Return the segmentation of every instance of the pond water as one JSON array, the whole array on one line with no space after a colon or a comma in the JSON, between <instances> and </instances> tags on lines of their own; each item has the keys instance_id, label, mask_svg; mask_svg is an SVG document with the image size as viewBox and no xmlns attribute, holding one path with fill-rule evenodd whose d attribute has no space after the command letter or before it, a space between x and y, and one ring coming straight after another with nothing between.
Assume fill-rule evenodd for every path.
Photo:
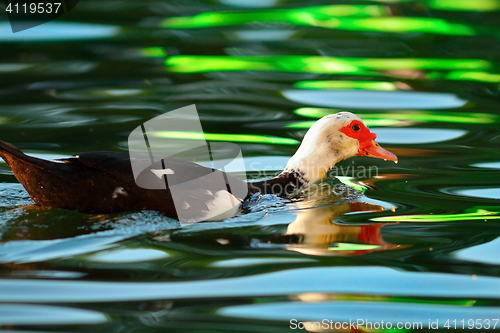
<instances>
[{"instance_id":1,"label":"pond water","mask_svg":"<svg viewBox=\"0 0 500 333\"><path fill-rule=\"evenodd\" d=\"M420 328L459 329L500 328L500 150L500 0L355 1L351 2L283 0L84 1L56 21L12 35L6 16L0 16L0 139L10 142L31 155L51 159L94 150L127 151L127 135L143 122L168 111L196 103L205 132L239 143L250 178L270 177L283 168L312 122L324 115L344 110L357 113L376 134L380 143L400 157L398 164L362 157L342 161L319 189L335 184L343 189L342 196L330 191L300 200L283 200L268 195L254 199L243 214L222 222L184 225L151 210L98 216L35 205L4 163L0 163L0 324L3 329L36 332L228 332L287 331L304 327L311 331L389 331L391 327L409 331ZM357 325L340 327L350 321Z\"/></svg>"}]
</instances>

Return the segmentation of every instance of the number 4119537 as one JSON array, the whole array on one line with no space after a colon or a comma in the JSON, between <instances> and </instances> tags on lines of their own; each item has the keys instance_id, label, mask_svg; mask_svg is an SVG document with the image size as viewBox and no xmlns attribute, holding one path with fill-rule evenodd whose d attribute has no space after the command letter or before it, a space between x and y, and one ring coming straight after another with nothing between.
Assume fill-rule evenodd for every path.
<instances>
[{"instance_id":1,"label":"number 4119537","mask_svg":"<svg viewBox=\"0 0 500 333\"><path fill-rule=\"evenodd\" d=\"M29 13L33 14L37 13L42 14L46 13L44 14L58 13L59 9L60 9L61 3L53 3L47 2L49 3L28 3L30 4L24 3L23 4L15 3L16 4L9 3L6 8L6 12L18 14L19 13L29 14Z\"/></svg>"}]
</instances>

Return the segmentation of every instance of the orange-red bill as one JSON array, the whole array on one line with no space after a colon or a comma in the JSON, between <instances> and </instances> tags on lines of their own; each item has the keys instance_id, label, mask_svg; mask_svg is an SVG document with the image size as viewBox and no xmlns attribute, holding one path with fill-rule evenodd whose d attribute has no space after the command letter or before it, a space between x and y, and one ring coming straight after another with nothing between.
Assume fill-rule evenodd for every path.
<instances>
[{"instance_id":1,"label":"orange-red bill","mask_svg":"<svg viewBox=\"0 0 500 333\"><path fill-rule=\"evenodd\" d=\"M398 160L397 156L389 151L381 147L378 143L373 140L370 140L372 141L368 143L363 145L359 148L358 153L357 155L362 156L368 156L392 161L397 162Z\"/></svg>"}]
</instances>

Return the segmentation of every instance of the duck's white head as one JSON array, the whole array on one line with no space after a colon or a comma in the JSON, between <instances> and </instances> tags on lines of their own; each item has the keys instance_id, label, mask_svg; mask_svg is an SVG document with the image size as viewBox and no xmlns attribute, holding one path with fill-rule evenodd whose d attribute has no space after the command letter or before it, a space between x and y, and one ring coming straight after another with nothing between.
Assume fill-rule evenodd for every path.
<instances>
[{"instance_id":1,"label":"duck's white head","mask_svg":"<svg viewBox=\"0 0 500 333\"><path fill-rule=\"evenodd\" d=\"M339 112L339 113L326 116L318 120L307 132L299 148L286 165L284 172L297 172L301 173L305 181L310 182L324 178L327 172L339 161L355 156L368 156L397 162L397 156L383 148L375 141L376 135L367 128L359 117L352 113L348 112Z\"/></svg>"}]
</instances>

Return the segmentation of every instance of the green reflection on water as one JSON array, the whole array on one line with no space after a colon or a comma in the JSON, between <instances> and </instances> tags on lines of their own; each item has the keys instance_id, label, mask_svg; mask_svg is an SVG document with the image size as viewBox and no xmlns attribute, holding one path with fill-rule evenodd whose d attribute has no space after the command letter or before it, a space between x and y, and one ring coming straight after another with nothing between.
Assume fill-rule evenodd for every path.
<instances>
[{"instance_id":1,"label":"green reflection on water","mask_svg":"<svg viewBox=\"0 0 500 333\"><path fill-rule=\"evenodd\" d=\"M500 211L498 211L499 207L475 207L465 210L465 213L453 214L447 214L425 215L411 215L391 216L379 217L370 219L373 221L382 222L440 222L457 221L480 220L493 220L500 219ZM490 209L498 209L495 211Z\"/></svg>"},{"instance_id":2,"label":"green reflection on water","mask_svg":"<svg viewBox=\"0 0 500 333\"><path fill-rule=\"evenodd\" d=\"M196 72L225 71L242 71L246 70L261 71L303 72L308 73L339 73L357 75L379 75L365 71L340 59L329 58L313 56L239 56L235 57L231 56L174 56L166 59L165 63L170 71L191 73Z\"/></svg>"},{"instance_id":3,"label":"green reflection on water","mask_svg":"<svg viewBox=\"0 0 500 333\"><path fill-rule=\"evenodd\" d=\"M143 55L147 57L156 58L163 58L167 56L167 54L164 48L162 47L146 47L148 48L144 48L141 50Z\"/></svg>"},{"instance_id":4,"label":"green reflection on water","mask_svg":"<svg viewBox=\"0 0 500 333\"><path fill-rule=\"evenodd\" d=\"M299 81L294 84L295 88L312 89L349 89L372 90L377 90L392 91L397 90L395 83L384 81L345 81L341 80L335 81L326 80L324 81Z\"/></svg>"},{"instance_id":5,"label":"green reflection on water","mask_svg":"<svg viewBox=\"0 0 500 333\"><path fill-rule=\"evenodd\" d=\"M238 142L261 143L275 144L294 145L300 143L295 139L247 134L232 134L210 133L183 131L159 131L157 132L151 132L150 135L160 138L181 139L197 140L220 141Z\"/></svg>"},{"instance_id":6,"label":"green reflection on water","mask_svg":"<svg viewBox=\"0 0 500 333\"><path fill-rule=\"evenodd\" d=\"M254 56L203 56L187 55L167 57L165 64L170 71L186 73L217 71L244 71L248 70L259 71L272 71L314 73L340 73L345 74L378 76L382 74L373 71L396 69L423 70L481 70L488 69L493 66L491 62L479 59L452 59L418 58L372 58L305 56L298 55Z\"/></svg>"},{"instance_id":7,"label":"green reflection on water","mask_svg":"<svg viewBox=\"0 0 500 333\"><path fill-rule=\"evenodd\" d=\"M500 123L500 115L495 114L481 113L453 112L425 111L406 111L403 113L376 113L358 114L368 126L385 126L395 124L399 124L404 121L417 122L434 122L457 123L472 123L481 124ZM305 107L294 110L293 113L304 117L315 118L315 119L341 111L336 109L322 108ZM303 121L287 125L286 128L309 128L315 121L307 122Z\"/></svg>"},{"instance_id":8,"label":"green reflection on water","mask_svg":"<svg viewBox=\"0 0 500 333\"><path fill-rule=\"evenodd\" d=\"M258 22L277 24L287 24L301 26L309 26L353 31L404 33L427 33L447 35L476 36L476 30L472 25L450 22L444 19L428 17L406 17L390 16L388 7L381 5L340 5L318 6L288 9L250 10L243 12L239 11L209 12L202 13L192 16L167 18L160 23L160 27L174 29L184 29L218 27L250 24ZM497 35L495 27L486 27L482 26L481 33ZM433 4L441 8L447 4L437 2Z\"/></svg>"},{"instance_id":9,"label":"green reflection on water","mask_svg":"<svg viewBox=\"0 0 500 333\"><path fill-rule=\"evenodd\" d=\"M364 244L346 243L336 243L334 247L328 247L327 250L334 251L350 251L369 250L376 249L382 247L379 245Z\"/></svg>"},{"instance_id":10,"label":"green reflection on water","mask_svg":"<svg viewBox=\"0 0 500 333\"><path fill-rule=\"evenodd\" d=\"M481 301L466 299L454 299L422 298L413 297L397 296L368 295L356 294L331 294L323 293L324 299L334 300L355 301L391 302L404 303L429 304L453 305L460 306L473 306L479 303L483 303L485 301Z\"/></svg>"},{"instance_id":11,"label":"green reflection on water","mask_svg":"<svg viewBox=\"0 0 500 333\"><path fill-rule=\"evenodd\" d=\"M352 177L342 176L336 176L337 179L346 185L352 187L361 192L364 192L369 189L368 188L364 186L363 186L356 182L356 178Z\"/></svg>"},{"instance_id":12,"label":"green reflection on water","mask_svg":"<svg viewBox=\"0 0 500 333\"><path fill-rule=\"evenodd\" d=\"M492 67L492 63L486 60L478 59L451 59L429 58L352 58L345 57L341 58L333 58L348 62L348 63L368 69L390 70L391 69L417 69L422 70L439 69L443 70L464 69L486 69Z\"/></svg>"},{"instance_id":13,"label":"green reflection on water","mask_svg":"<svg viewBox=\"0 0 500 333\"><path fill-rule=\"evenodd\" d=\"M479 1L463 0L428 0L427 5L431 8L439 10L467 11L475 12L482 11L495 11L500 10L500 1L496 0L483 0Z\"/></svg>"},{"instance_id":14,"label":"green reflection on water","mask_svg":"<svg viewBox=\"0 0 500 333\"><path fill-rule=\"evenodd\" d=\"M445 19L417 17L419 18L405 17L373 17L375 18L355 19L332 19L329 21L317 26L328 28L355 31L378 32L407 33L428 33L450 35L475 36L476 34L472 27L464 24L447 22ZM487 32L494 33L493 28Z\"/></svg>"},{"instance_id":15,"label":"green reflection on water","mask_svg":"<svg viewBox=\"0 0 500 333\"><path fill-rule=\"evenodd\" d=\"M210 12L202 13L192 16L167 18L160 23L160 27L167 28L201 28L221 26L241 25L256 22L267 22L317 26L321 22L326 22L332 17L342 17L349 16L364 17L381 16L387 14L387 7L380 5L330 5L326 6L314 6L301 8L285 9L258 10L242 12L234 12L230 11L222 12Z\"/></svg>"},{"instance_id":16,"label":"green reflection on water","mask_svg":"<svg viewBox=\"0 0 500 333\"><path fill-rule=\"evenodd\" d=\"M436 80L453 80L487 82L496 83L500 83L500 74L495 74L484 72L457 71L453 71L448 73L434 72L428 74L425 78Z\"/></svg>"}]
</instances>

